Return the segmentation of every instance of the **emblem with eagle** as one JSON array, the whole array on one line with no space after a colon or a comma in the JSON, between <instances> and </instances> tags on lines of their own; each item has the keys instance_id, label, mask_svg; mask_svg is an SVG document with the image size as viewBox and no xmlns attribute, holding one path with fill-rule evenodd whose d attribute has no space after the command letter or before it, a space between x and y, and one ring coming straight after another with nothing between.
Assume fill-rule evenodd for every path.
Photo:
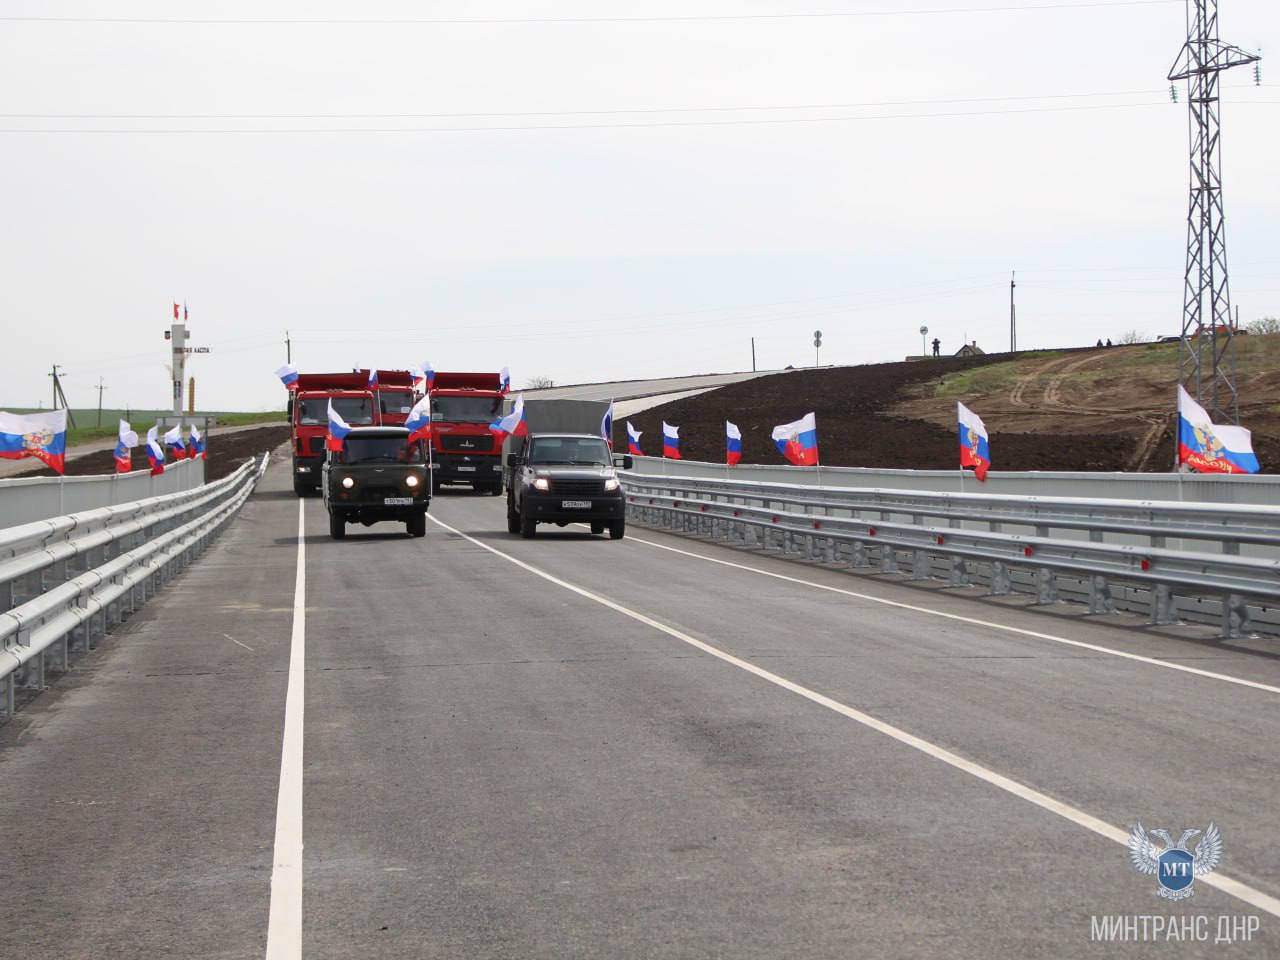
<instances>
[{"instance_id":1,"label":"emblem with eagle","mask_svg":"<svg viewBox=\"0 0 1280 960\"><path fill-rule=\"evenodd\" d=\"M1209 874L1220 865L1223 853L1221 833L1212 821L1204 832L1194 828L1184 830L1176 843L1167 830L1157 828L1146 832L1140 822L1131 829L1128 840L1129 857L1134 870L1145 875L1156 875L1158 884L1157 893L1160 897L1176 901L1193 896L1195 878ZM1187 844L1197 836L1201 836L1193 853L1187 849ZM1164 847L1158 847L1151 837L1164 841Z\"/></svg>"}]
</instances>

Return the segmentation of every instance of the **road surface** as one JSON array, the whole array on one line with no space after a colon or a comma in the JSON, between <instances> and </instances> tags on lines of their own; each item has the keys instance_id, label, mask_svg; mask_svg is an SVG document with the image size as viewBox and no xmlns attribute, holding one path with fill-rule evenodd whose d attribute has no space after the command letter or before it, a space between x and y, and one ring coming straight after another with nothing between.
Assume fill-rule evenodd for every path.
<instances>
[{"instance_id":1,"label":"road surface","mask_svg":"<svg viewBox=\"0 0 1280 960\"><path fill-rule=\"evenodd\" d=\"M1275 957L1280 941L1280 829L1274 806L1280 721L1280 659L1041 612L632 528L623 542L591 537L581 528L542 528L530 542L505 534L502 500L460 492L436 498L425 540L383 524L330 541L321 502L293 497L286 462L274 464L242 514L204 558L0 732L5 955L42 958L141 957L952 957L1219 956L1217 918L1259 918L1260 929L1226 956ZM1186 902L1171 905L1129 865L1122 837L1137 819L1150 828L1222 827L1226 857ZM1208 942L1091 944L1093 917L1210 917Z\"/></svg>"}]
</instances>

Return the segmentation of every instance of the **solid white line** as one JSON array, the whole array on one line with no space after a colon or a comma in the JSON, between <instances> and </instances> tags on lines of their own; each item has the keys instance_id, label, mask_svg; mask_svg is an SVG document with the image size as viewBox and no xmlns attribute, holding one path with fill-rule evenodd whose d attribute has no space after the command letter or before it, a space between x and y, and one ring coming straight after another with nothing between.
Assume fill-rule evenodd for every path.
<instances>
[{"instance_id":1,"label":"solid white line","mask_svg":"<svg viewBox=\"0 0 1280 960\"><path fill-rule=\"evenodd\" d=\"M782 677L596 593L571 583L474 538L428 514L438 526L543 579L661 632L768 682L798 695L1017 797L1066 819L1122 846L1127 845L1128 831L1116 827L1085 812L863 712ZM1280 918L1280 900L1237 880L1214 873L1196 879Z\"/></svg>"},{"instance_id":2,"label":"solid white line","mask_svg":"<svg viewBox=\"0 0 1280 960\"><path fill-rule=\"evenodd\" d=\"M303 724L305 657L305 570L304 499L298 504L297 566L278 798L266 952L267 960L298 960L302 954L303 799Z\"/></svg>"},{"instance_id":3,"label":"solid white line","mask_svg":"<svg viewBox=\"0 0 1280 960\"><path fill-rule=\"evenodd\" d=\"M629 535L630 541L689 557L780 580L896 608L1004 632L1065 645L1263 691L1280 695L1280 687L1146 656L1135 654L1077 640L947 612L866 594L700 554Z\"/></svg>"}]
</instances>

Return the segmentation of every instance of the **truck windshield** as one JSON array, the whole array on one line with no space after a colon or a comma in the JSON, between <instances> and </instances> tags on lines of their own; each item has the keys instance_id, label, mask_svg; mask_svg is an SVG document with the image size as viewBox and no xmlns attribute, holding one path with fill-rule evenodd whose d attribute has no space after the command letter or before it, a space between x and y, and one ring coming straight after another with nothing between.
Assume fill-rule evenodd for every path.
<instances>
[{"instance_id":1,"label":"truck windshield","mask_svg":"<svg viewBox=\"0 0 1280 960\"><path fill-rule=\"evenodd\" d=\"M488 423L501 417L502 413L502 397L478 396L432 396L431 413L433 421L472 423Z\"/></svg>"},{"instance_id":2,"label":"truck windshield","mask_svg":"<svg viewBox=\"0 0 1280 960\"><path fill-rule=\"evenodd\" d=\"M611 461L607 447L603 440L598 438L556 437L538 437L533 442L528 462L535 464L556 464L609 465Z\"/></svg>"},{"instance_id":3,"label":"truck windshield","mask_svg":"<svg viewBox=\"0 0 1280 960\"><path fill-rule=\"evenodd\" d=\"M351 426L374 424L370 397L343 397L313 396L300 398L297 402L297 423L301 425L324 425L328 423L328 407L331 398L335 411Z\"/></svg>"},{"instance_id":4,"label":"truck windshield","mask_svg":"<svg viewBox=\"0 0 1280 960\"><path fill-rule=\"evenodd\" d=\"M384 389L379 391L378 395L381 413L408 414L411 410L413 403L413 398L411 393L407 391L389 391Z\"/></svg>"},{"instance_id":5,"label":"truck windshield","mask_svg":"<svg viewBox=\"0 0 1280 960\"><path fill-rule=\"evenodd\" d=\"M367 462L424 463L424 454L421 442L415 442L411 446L403 436L379 437L350 435L345 441L341 461L348 464Z\"/></svg>"}]
</instances>

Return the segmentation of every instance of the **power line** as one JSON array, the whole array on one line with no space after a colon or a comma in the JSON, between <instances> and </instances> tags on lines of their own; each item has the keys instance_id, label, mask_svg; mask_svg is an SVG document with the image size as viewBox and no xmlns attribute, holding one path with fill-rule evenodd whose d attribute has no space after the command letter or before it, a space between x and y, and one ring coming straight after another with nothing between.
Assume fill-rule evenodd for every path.
<instances>
[{"instance_id":1,"label":"power line","mask_svg":"<svg viewBox=\"0 0 1280 960\"><path fill-rule=\"evenodd\" d=\"M1072 9L1139 7L1181 3L1183 0L1076 0L1034 5L1001 5L893 10L795 12L746 14L612 17L599 16L569 17L441 18L231 18L2 16L0 22L57 24L73 23L127 25L364 25L379 26L432 25L514 25L733 22L872 18L1014 12L1018 13Z\"/></svg>"}]
</instances>

